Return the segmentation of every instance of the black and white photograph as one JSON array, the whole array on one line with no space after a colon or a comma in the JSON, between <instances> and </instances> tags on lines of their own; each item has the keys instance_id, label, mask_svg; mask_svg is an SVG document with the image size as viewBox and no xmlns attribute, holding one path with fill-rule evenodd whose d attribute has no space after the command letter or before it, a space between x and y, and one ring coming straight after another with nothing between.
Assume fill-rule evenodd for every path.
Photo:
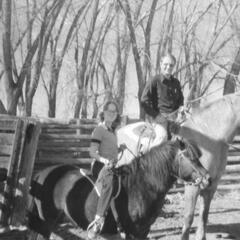
<instances>
[{"instance_id":1,"label":"black and white photograph","mask_svg":"<svg viewBox=\"0 0 240 240\"><path fill-rule=\"evenodd\" d=\"M203 240L240 240L240 0L0 0L0 240Z\"/></svg>"}]
</instances>

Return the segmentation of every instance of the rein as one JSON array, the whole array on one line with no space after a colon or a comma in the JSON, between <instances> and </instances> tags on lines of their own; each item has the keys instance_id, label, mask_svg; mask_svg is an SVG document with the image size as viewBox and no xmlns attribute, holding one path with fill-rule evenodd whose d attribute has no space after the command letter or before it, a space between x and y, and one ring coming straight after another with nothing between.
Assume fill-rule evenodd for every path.
<instances>
[{"instance_id":1,"label":"rein","mask_svg":"<svg viewBox=\"0 0 240 240\"><path fill-rule=\"evenodd\" d=\"M132 152L134 151L130 151L132 150L126 146L126 150L128 150L134 158L137 158L137 155ZM122 156L121 155L121 157L122 157ZM120 157L120 159L121 159L121 158Z\"/></svg>"}]
</instances>

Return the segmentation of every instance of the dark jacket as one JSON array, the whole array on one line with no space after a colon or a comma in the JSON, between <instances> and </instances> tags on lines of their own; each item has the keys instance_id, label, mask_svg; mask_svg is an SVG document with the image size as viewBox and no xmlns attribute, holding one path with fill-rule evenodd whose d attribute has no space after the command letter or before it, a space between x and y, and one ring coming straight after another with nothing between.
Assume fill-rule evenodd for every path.
<instances>
[{"instance_id":1,"label":"dark jacket","mask_svg":"<svg viewBox=\"0 0 240 240\"><path fill-rule=\"evenodd\" d=\"M141 105L147 114L154 118L160 113L171 113L178 109L182 104L183 106L183 101L184 99L179 80L173 77L169 79L164 79L164 75L156 75L154 78L147 82L142 94L141 99Z\"/></svg>"}]
</instances>

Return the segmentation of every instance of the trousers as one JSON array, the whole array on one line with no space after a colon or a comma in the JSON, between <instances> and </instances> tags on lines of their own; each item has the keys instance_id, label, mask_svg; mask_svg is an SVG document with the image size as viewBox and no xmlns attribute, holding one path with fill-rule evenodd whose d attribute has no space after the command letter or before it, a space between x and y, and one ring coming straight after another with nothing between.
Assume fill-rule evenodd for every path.
<instances>
[{"instance_id":1,"label":"trousers","mask_svg":"<svg viewBox=\"0 0 240 240\"><path fill-rule=\"evenodd\" d=\"M96 215L100 216L101 217L105 217L106 214L111 202L114 188L114 175L113 171L105 166L104 166L101 171L100 170L99 176L97 181L100 181L101 185L101 187L100 196L98 201Z\"/></svg>"}]
</instances>

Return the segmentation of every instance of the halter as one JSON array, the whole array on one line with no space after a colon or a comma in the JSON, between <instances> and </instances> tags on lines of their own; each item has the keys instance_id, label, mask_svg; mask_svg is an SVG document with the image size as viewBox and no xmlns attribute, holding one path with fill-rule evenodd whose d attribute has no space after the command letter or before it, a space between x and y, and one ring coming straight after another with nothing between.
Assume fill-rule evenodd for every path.
<instances>
[{"instance_id":1,"label":"halter","mask_svg":"<svg viewBox=\"0 0 240 240\"><path fill-rule=\"evenodd\" d=\"M184 152L188 151L185 149L186 150L181 150L178 154L178 177L176 174L172 173L172 176L179 180L183 181L184 183L188 185L199 186L203 181L203 177L201 173L200 174L199 172L194 165L191 160L188 160L195 171L199 173L201 176L202 177L197 178L195 182L189 181L187 181L182 178L181 179L181 174L180 161L183 159L188 159L188 158L184 156Z\"/></svg>"}]
</instances>

